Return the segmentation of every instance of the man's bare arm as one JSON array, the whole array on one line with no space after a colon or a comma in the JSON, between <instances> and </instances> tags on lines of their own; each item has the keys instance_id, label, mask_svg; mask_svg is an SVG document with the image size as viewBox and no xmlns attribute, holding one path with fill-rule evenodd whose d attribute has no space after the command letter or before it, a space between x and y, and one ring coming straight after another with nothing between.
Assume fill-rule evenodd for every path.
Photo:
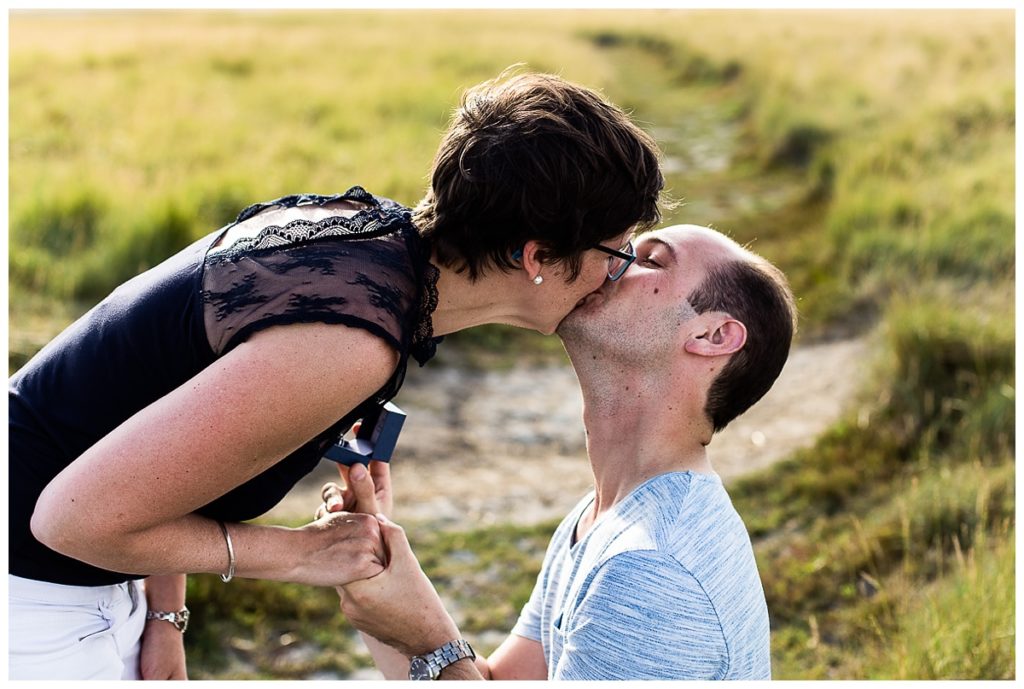
<instances>
[{"instance_id":1,"label":"man's bare arm","mask_svg":"<svg viewBox=\"0 0 1024 689\"><path fill-rule=\"evenodd\" d=\"M381 528L390 556L386 571L371 580L338 590L342 600L342 608L353 624L361 629L361 635L377 666L387 679L408 679L411 655L429 652L461 635L429 580L422 571L401 529L389 521L392 502L389 464L372 461L369 473L360 467L340 470L346 488L333 484L326 484L322 491L324 502L317 511L317 517L337 509L384 515ZM439 679L508 679L541 680L546 678L547 670L541 643L511 634L489 658L478 656L472 664L468 659L456 662L442 670ZM407 651L411 651L417 635L424 639L438 619L446 624L436 644L413 653L404 653L366 632L376 630L383 638L391 640L402 638Z\"/></svg>"},{"instance_id":2,"label":"man's bare arm","mask_svg":"<svg viewBox=\"0 0 1024 689\"><path fill-rule=\"evenodd\" d=\"M338 590L342 597L342 610L353 625L372 638L366 643L378 666L388 679L408 679L409 660L414 656L428 653L461 635L429 580L419 567L401 527L382 517L381 532L389 553L389 562L384 572L370 579L352 583ZM478 657L474 663L467 660L459 661L443 669L439 678L444 680L521 679L545 679L547 672L540 643L511 635L495 653L490 660Z\"/></svg>"},{"instance_id":3,"label":"man's bare arm","mask_svg":"<svg viewBox=\"0 0 1024 689\"><path fill-rule=\"evenodd\" d=\"M512 634L511 633L487 660L489 674L488 679L501 680L546 680L548 676L548 671L542 645L539 641Z\"/></svg>"}]
</instances>

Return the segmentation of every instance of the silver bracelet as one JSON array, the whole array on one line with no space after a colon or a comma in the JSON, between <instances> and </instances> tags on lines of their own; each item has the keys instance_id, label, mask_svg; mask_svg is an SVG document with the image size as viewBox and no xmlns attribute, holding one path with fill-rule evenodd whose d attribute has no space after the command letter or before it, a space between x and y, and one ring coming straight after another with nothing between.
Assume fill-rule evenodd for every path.
<instances>
[{"instance_id":1,"label":"silver bracelet","mask_svg":"<svg viewBox=\"0 0 1024 689\"><path fill-rule=\"evenodd\" d=\"M227 583L231 581L235 572L235 555L231 538L227 528L223 521L217 521L225 539L227 547L229 560L228 570L226 574L220 574L221 578L224 583Z\"/></svg>"}]
</instances>

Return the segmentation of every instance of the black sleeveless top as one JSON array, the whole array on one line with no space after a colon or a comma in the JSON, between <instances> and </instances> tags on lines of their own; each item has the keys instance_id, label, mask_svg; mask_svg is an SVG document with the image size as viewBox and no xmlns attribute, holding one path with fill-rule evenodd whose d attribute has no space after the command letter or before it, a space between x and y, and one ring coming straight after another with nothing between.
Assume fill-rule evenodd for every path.
<instances>
[{"instance_id":1,"label":"black sleeveless top","mask_svg":"<svg viewBox=\"0 0 1024 689\"><path fill-rule=\"evenodd\" d=\"M94 586L114 584L145 575L106 571L53 552L34 539L28 526L37 498L48 483L78 456L128 418L177 387L257 331L276 325L316 322L359 327L383 339L400 353L398 367L384 386L352 411L340 410L338 423L258 476L196 511L201 515L227 521L242 521L264 514L317 465L324 451L372 406L392 398L400 389L410 355L423 365L436 351L430 317L436 305L437 269L429 263L430 251L413 226L409 209L355 187L338 196L294 195L246 208L232 224L201 239L159 265L126 282L49 343L9 380L9 420L10 574L60 584ZM294 220L283 226L270 226L225 248L210 249L227 229L268 209L311 204L323 206L336 201L355 201L365 206L353 216L332 215L316 221Z\"/></svg>"}]
</instances>

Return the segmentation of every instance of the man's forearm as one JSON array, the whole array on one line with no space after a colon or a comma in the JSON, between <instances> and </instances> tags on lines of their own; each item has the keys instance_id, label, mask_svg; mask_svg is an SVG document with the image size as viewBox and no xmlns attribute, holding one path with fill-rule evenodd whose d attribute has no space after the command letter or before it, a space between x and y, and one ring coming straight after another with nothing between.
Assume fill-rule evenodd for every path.
<instances>
[{"instance_id":1,"label":"man's forearm","mask_svg":"<svg viewBox=\"0 0 1024 689\"><path fill-rule=\"evenodd\" d=\"M409 659L403 654L366 633L359 632L376 665L387 680L409 680Z\"/></svg>"},{"instance_id":2,"label":"man's forearm","mask_svg":"<svg viewBox=\"0 0 1024 689\"><path fill-rule=\"evenodd\" d=\"M463 680L480 680L489 679L489 676L484 676L476 662L467 658L456 662L444 668L440 674L439 679L452 681Z\"/></svg>"},{"instance_id":3,"label":"man's forearm","mask_svg":"<svg viewBox=\"0 0 1024 689\"><path fill-rule=\"evenodd\" d=\"M361 633L362 638L377 666L387 680L405 680L409 679L410 660L402 653L367 634ZM487 680L491 679L487 658L477 656L474 662L475 672L469 665L468 660L459 661L447 667L441 672L440 679L445 680Z\"/></svg>"}]
</instances>

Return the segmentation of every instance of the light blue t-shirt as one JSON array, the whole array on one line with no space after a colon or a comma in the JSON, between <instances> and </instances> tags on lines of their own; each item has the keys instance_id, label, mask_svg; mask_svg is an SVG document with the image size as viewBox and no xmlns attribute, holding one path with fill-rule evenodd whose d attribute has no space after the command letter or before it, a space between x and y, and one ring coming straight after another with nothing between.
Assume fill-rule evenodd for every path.
<instances>
[{"instance_id":1,"label":"light blue t-shirt","mask_svg":"<svg viewBox=\"0 0 1024 689\"><path fill-rule=\"evenodd\" d=\"M577 521L593 501L593 493L584 498L560 524L549 545L535 588L512 633L542 643L550 679L569 680L687 679L770 679L770 652L768 612L749 537L717 474L674 472L651 478L602 515L579 543L571 544Z\"/></svg>"}]
</instances>

